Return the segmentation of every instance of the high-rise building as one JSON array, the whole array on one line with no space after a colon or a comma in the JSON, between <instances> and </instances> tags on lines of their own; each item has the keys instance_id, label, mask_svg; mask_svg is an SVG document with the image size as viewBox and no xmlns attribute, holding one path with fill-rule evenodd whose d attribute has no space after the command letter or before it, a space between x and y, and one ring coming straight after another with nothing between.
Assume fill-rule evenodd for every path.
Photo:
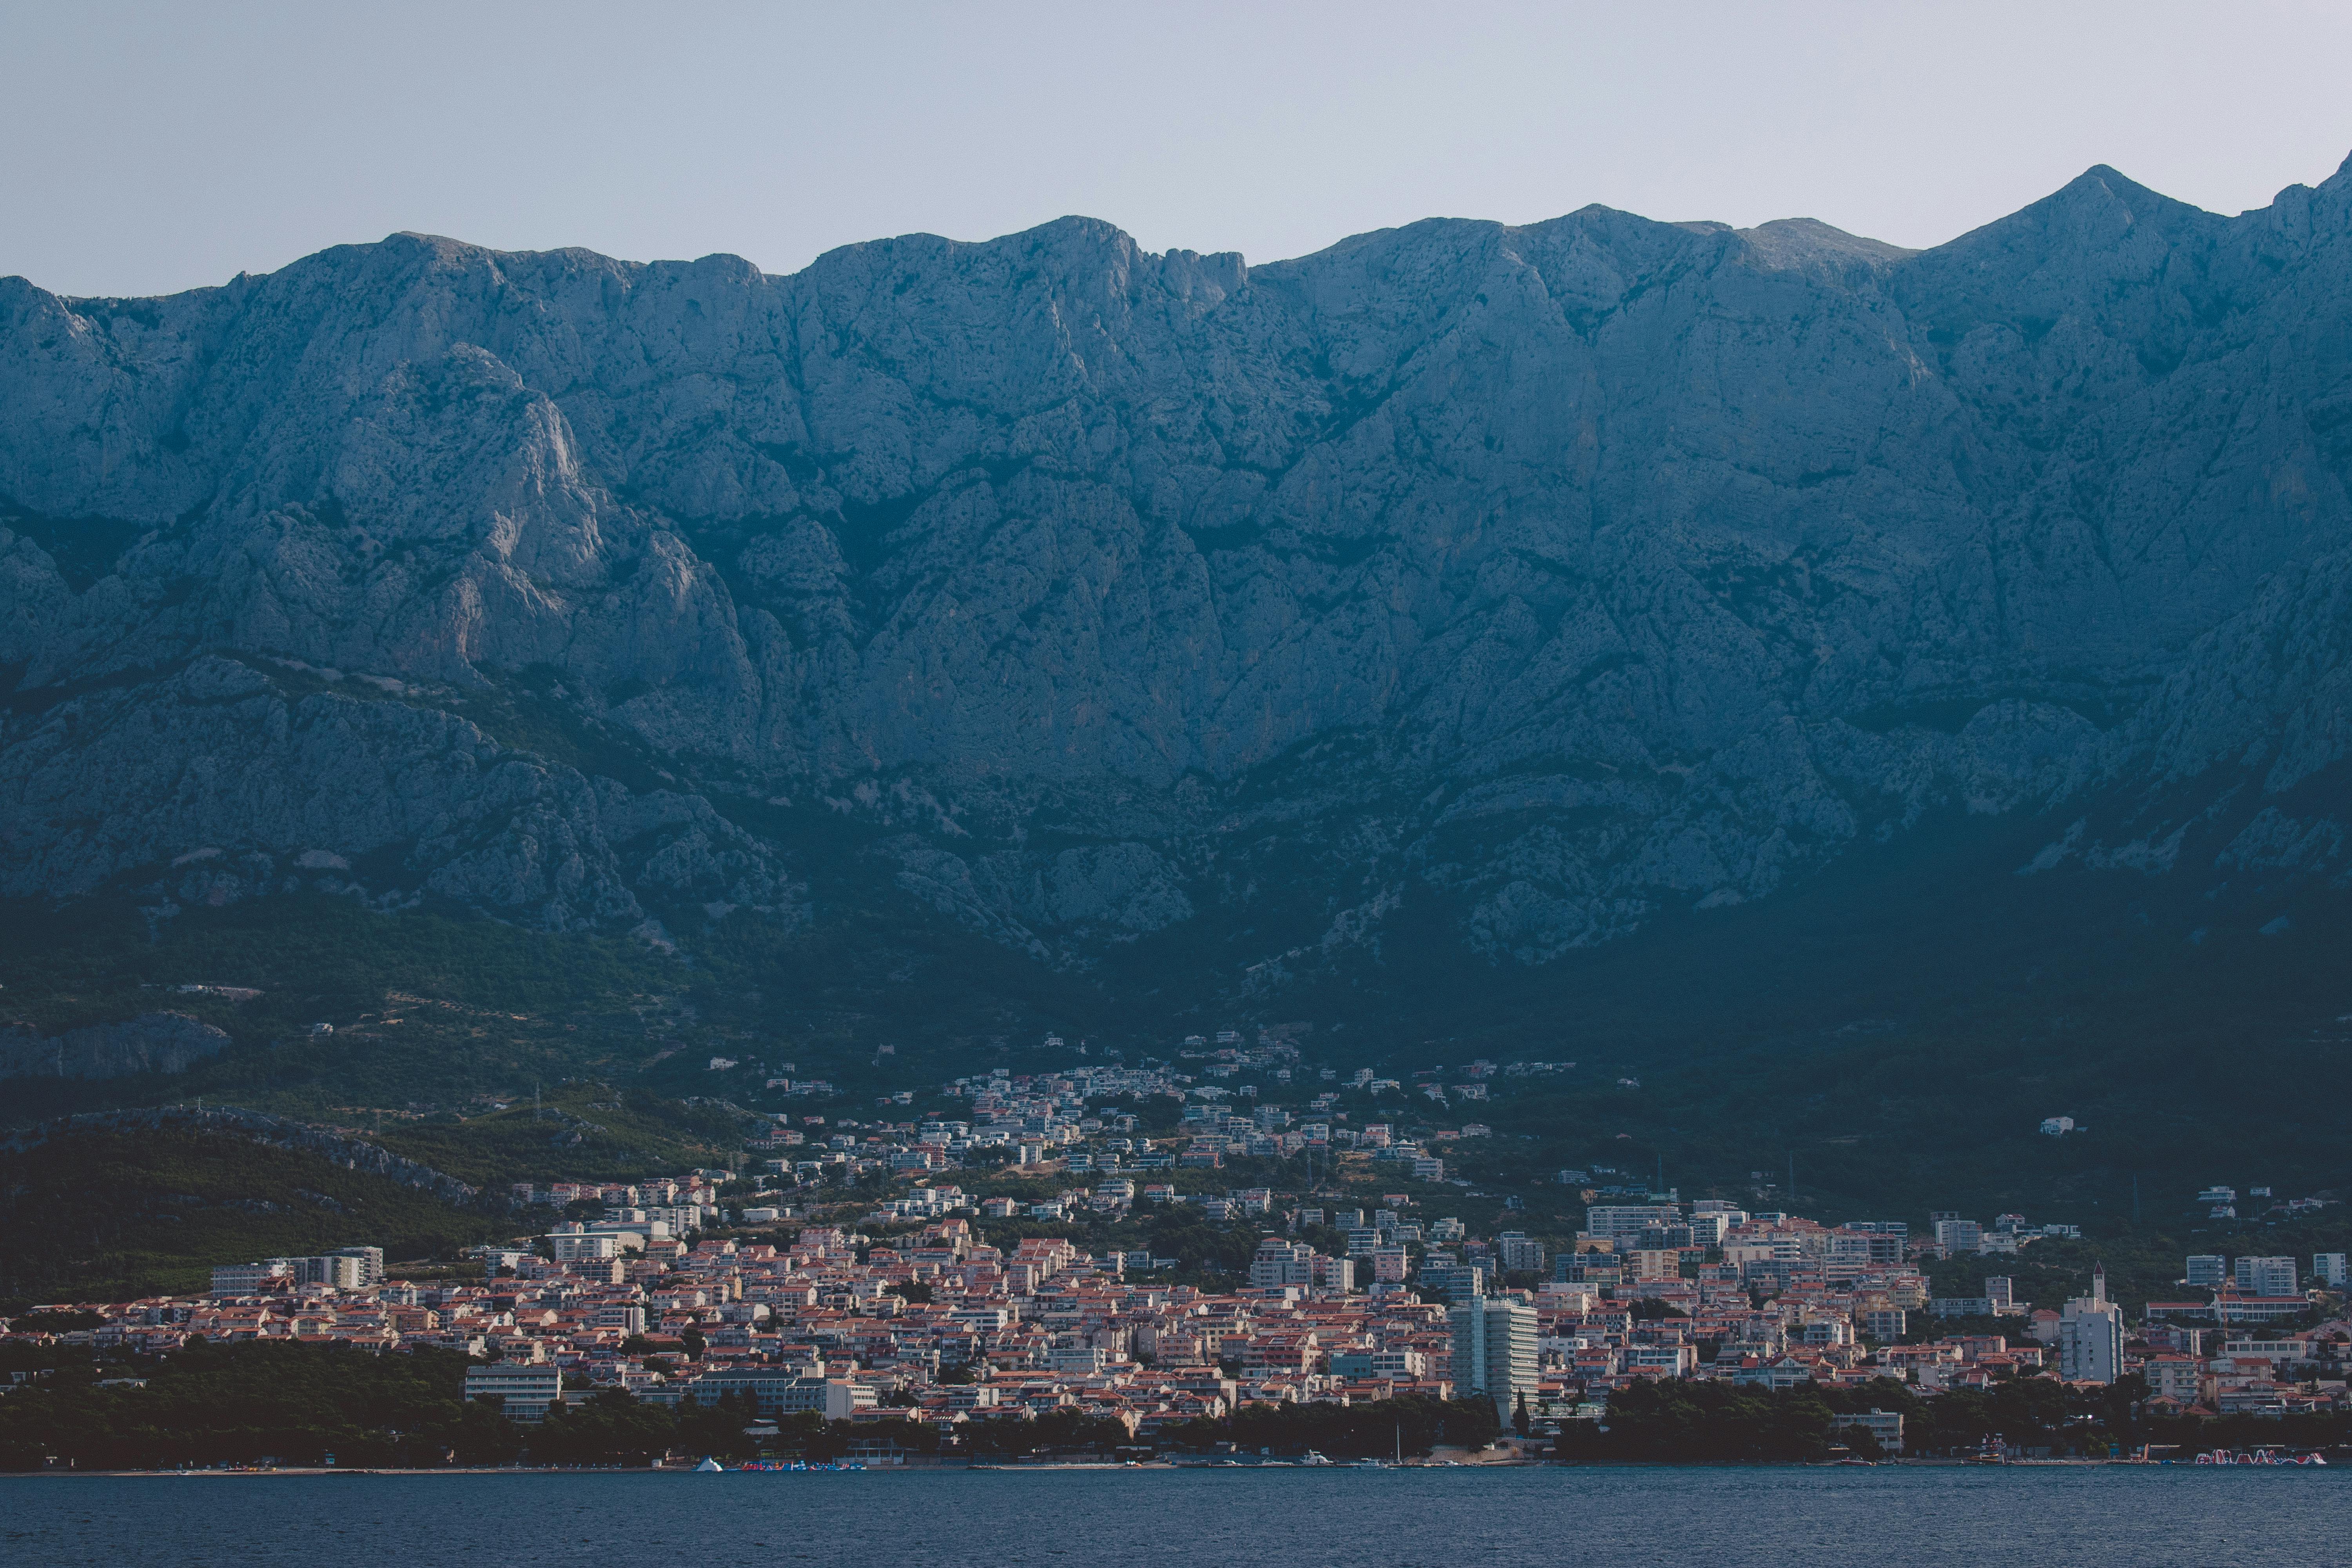
<instances>
[{"instance_id":1,"label":"high-rise building","mask_svg":"<svg viewBox=\"0 0 2352 1568\"><path fill-rule=\"evenodd\" d=\"M2234 1282L2241 1294L2276 1298L2292 1297L2300 1291L2296 1260L2290 1257L2242 1257L2236 1259Z\"/></svg>"},{"instance_id":2,"label":"high-rise building","mask_svg":"<svg viewBox=\"0 0 2352 1568\"><path fill-rule=\"evenodd\" d=\"M362 1263L360 1285L365 1287L382 1285L384 1280L384 1255L382 1247L371 1246L355 1246L334 1249L332 1256L359 1258Z\"/></svg>"},{"instance_id":3,"label":"high-rise building","mask_svg":"<svg viewBox=\"0 0 2352 1568\"><path fill-rule=\"evenodd\" d=\"M1448 1314L1452 1335L1451 1374L1457 1398L1480 1394L1492 1398L1505 1421L1510 1418L1518 1396L1535 1393L1538 1363L1537 1315L1533 1308L1507 1298L1477 1298L1452 1306Z\"/></svg>"},{"instance_id":4,"label":"high-rise building","mask_svg":"<svg viewBox=\"0 0 2352 1568\"><path fill-rule=\"evenodd\" d=\"M2095 1272L2091 1295L2068 1300L2062 1310L2058 1343L2061 1377L2069 1381L2111 1384L2122 1373L2124 1331L2121 1308L2106 1300L2104 1268Z\"/></svg>"},{"instance_id":5,"label":"high-rise building","mask_svg":"<svg viewBox=\"0 0 2352 1568\"><path fill-rule=\"evenodd\" d=\"M356 1289L363 1286L370 1263L365 1257L342 1252L334 1254L290 1259L299 1282L326 1285L340 1289Z\"/></svg>"},{"instance_id":6,"label":"high-rise building","mask_svg":"<svg viewBox=\"0 0 2352 1568\"><path fill-rule=\"evenodd\" d=\"M1486 1271L1478 1266L1464 1264L1424 1266L1421 1274L1421 1285L1425 1295L1442 1297L1454 1305L1475 1302L1484 1297Z\"/></svg>"},{"instance_id":7,"label":"high-rise building","mask_svg":"<svg viewBox=\"0 0 2352 1568\"><path fill-rule=\"evenodd\" d=\"M2210 1289L2219 1289L2228 1278L2228 1259L2222 1255L2190 1255L2186 1259L2185 1282L2190 1286Z\"/></svg>"},{"instance_id":8,"label":"high-rise building","mask_svg":"<svg viewBox=\"0 0 2352 1568\"><path fill-rule=\"evenodd\" d=\"M2342 1289L2347 1282L2347 1254L2339 1252L2314 1255L2312 1271L2315 1282L2330 1288Z\"/></svg>"}]
</instances>

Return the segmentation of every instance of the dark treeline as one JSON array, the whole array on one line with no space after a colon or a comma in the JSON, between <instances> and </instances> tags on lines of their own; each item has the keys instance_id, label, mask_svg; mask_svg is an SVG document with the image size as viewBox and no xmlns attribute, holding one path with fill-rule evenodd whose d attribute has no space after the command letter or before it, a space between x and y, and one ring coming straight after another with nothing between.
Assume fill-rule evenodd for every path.
<instances>
[{"instance_id":1,"label":"dark treeline","mask_svg":"<svg viewBox=\"0 0 2352 1568\"><path fill-rule=\"evenodd\" d=\"M1228 1441L1245 1451L1269 1447L1278 1454L1294 1454L1311 1448L1332 1458L1388 1458L1400 1448L1406 1454L1425 1454L1440 1445L1476 1449L1493 1443L1502 1426L1494 1403L1482 1397L1443 1401L1424 1396L1406 1395L1361 1405L1310 1404L1253 1404L1220 1419L1197 1419L1172 1429L1169 1440L1179 1448L1199 1451Z\"/></svg>"},{"instance_id":2,"label":"dark treeline","mask_svg":"<svg viewBox=\"0 0 2352 1568\"><path fill-rule=\"evenodd\" d=\"M0 1400L0 1468L37 1469L51 1458L86 1468L134 1468L254 1462L269 1457L289 1464L317 1464L331 1453L339 1465L415 1466L504 1463L520 1450L514 1426L493 1407L461 1403L465 1359L457 1352L425 1349L377 1356L343 1346L253 1342L213 1345L194 1341L168 1357L129 1357L93 1364L88 1352L7 1347L0 1370L43 1372Z\"/></svg>"},{"instance_id":3,"label":"dark treeline","mask_svg":"<svg viewBox=\"0 0 2352 1568\"><path fill-rule=\"evenodd\" d=\"M1584 1461L1684 1462L1795 1462L1827 1458L1841 1447L1861 1457L1878 1458L1876 1443L1861 1428L1835 1428L1832 1416L1874 1409L1904 1415L1903 1451L1907 1456L1953 1456L1977 1452L1996 1437L2012 1450L2046 1450L2053 1456L2101 1457L2150 1444L2173 1446L2184 1456L2221 1448L2242 1450L2268 1446L2313 1448L2352 1446L2352 1414L2278 1418L2149 1416L2138 1411L2147 1387L2136 1373L2103 1389L2084 1392L2042 1377L2014 1379L1983 1391L1961 1389L1928 1398L1903 1383L1885 1378L1858 1388L1806 1387L1780 1391L1702 1381L1644 1381L1612 1394L1604 1419L1565 1423L1555 1452L1563 1459Z\"/></svg>"},{"instance_id":4,"label":"dark treeline","mask_svg":"<svg viewBox=\"0 0 2352 1568\"><path fill-rule=\"evenodd\" d=\"M108 1470L259 1463L374 1468L435 1468L455 1465L645 1466L669 1453L740 1460L762 1454L823 1462L880 1450L986 1458L1054 1453L1103 1453L1134 1445L1125 1425L1067 1406L1034 1418L1009 1414L971 1420L950 1430L891 1415L856 1423L802 1414L774 1421L775 1435L751 1431L754 1412L730 1395L706 1408L689 1397L674 1409L607 1389L558 1406L536 1426L512 1422L491 1402L463 1402L464 1357L431 1348L377 1355L334 1344L272 1342L206 1343L199 1339L168 1356L112 1356L99 1362L80 1347L0 1346L0 1371L37 1373L0 1401L0 1469L28 1470L54 1464ZM1439 1401L1412 1397L1360 1405L1253 1405L1221 1419L1192 1421L1164 1435L1160 1445L1204 1452L1220 1444L1293 1454L1313 1447L1336 1458L1425 1452L1439 1444L1481 1447L1498 1434L1495 1407L1484 1400Z\"/></svg>"}]
</instances>

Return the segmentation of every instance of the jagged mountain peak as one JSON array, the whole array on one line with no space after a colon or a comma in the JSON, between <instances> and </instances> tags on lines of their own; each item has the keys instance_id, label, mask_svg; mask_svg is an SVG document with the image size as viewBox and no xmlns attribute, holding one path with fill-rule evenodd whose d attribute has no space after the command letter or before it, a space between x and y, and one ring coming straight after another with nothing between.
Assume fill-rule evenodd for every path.
<instances>
[{"instance_id":1,"label":"jagged mountain peak","mask_svg":"<svg viewBox=\"0 0 2352 1568\"><path fill-rule=\"evenodd\" d=\"M50 897L132 889L152 907L322 885L385 903L436 897L555 925L825 919L826 900L883 900L1070 964L1189 931L1254 985L1379 954L1387 920L1412 904L1474 952L1537 963L1684 910L1759 900L1940 814L1995 820L2209 763L2247 729L2195 671L2212 658L2295 741L2294 789L2333 778L2324 678L2254 651L2273 631L2325 663L2333 589L2267 590L2352 543L2344 276L2323 192L2292 229L2213 218L2099 168L2012 217L1920 254L1796 218L1736 230L1591 208L1526 226L1434 218L1251 269L1237 254L1149 253L1112 225L1074 216L982 243L914 235L840 248L787 277L732 257L636 264L575 250L508 254L422 235L335 249L235 287L149 301L59 301L26 284L0 287L0 642L12 705L0 725L1 892Z\"/></svg>"},{"instance_id":2,"label":"jagged mountain peak","mask_svg":"<svg viewBox=\"0 0 2352 1568\"><path fill-rule=\"evenodd\" d=\"M1773 266L1790 267L1825 260L1839 262L1857 261L1881 267L1907 258L1918 252L1875 239L1851 234L1816 219L1801 217L1774 220L1737 233Z\"/></svg>"}]
</instances>

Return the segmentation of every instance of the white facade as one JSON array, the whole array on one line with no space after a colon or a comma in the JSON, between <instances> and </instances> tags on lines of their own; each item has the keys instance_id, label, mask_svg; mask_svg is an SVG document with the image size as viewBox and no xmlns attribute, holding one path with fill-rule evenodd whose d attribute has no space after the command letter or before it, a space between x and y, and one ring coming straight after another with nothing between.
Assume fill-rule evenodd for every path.
<instances>
[{"instance_id":1,"label":"white facade","mask_svg":"<svg viewBox=\"0 0 2352 1568\"><path fill-rule=\"evenodd\" d=\"M1587 1214L1586 1233L1596 1237L1635 1236L1651 1227L1682 1224L1681 1209L1675 1205L1591 1205Z\"/></svg>"},{"instance_id":2,"label":"white facade","mask_svg":"<svg viewBox=\"0 0 2352 1568\"><path fill-rule=\"evenodd\" d=\"M620 1237L613 1233L575 1233L559 1232L547 1237L553 1260L561 1263L616 1258L620 1250Z\"/></svg>"},{"instance_id":3,"label":"white facade","mask_svg":"<svg viewBox=\"0 0 2352 1568\"><path fill-rule=\"evenodd\" d=\"M359 1285L362 1287L381 1285L385 1278L383 1247L370 1246L356 1246L335 1249L331 1256L360 1259L362 1266Z\"/></svg>"},{"instance_id":4,"label":"white facade","mask_svg":"<svg viewBox=\"0 0 2352 1568\"><path fill-rule=\"evenodd\" d=\"M562 1400L562 1371L554 1364L501 1362L467 1367L465 1376L463 1398L467 1402L493 1396L502 1399L504 1413L513 1420L533 1423L543 1418L550 1405Z\"/></svg>"},{"instance_id":5,"label":"white facade","mask_svg":"<svg viewBox=\"0 0 2352 1568\"><path fill-rule=\"evenodd\" d=\"M1480 1392L1494 1399L1505 1420L1510 1419L1517 1396L1535 1393L1538 1364L1537 1312L1518 1301L1497 1298L1474 1298L1449 1310L1452 1342L1451 1372L1458 1397Z\"/></svg>"},{"instance_id":6,"label":"white facade","mask_svg":"<svg viewBox=\"0 0 2352 1568\"><path fill-rule=\"evenodd\" d=\"M1831 1417L1833 1431L1856 1428L1869 1432L1885 1453L1898 1454L1903 1450L1903 1416L1898 1413L1885 1412L1874 1407L1865 1413L1837 1415Z\"/></svg>"},{"instance_id":7,"label":"white facade","mask_svg":"<svg viewBox=\"0 0 2352 1568\"><path fill-rule=\"evenodd\" d=\"M216 1295L246 1295L261 1289L269 1281L285 1279L290 1277L291 1268L284 1259L215 1267L211 1271L210 1292Z\"/></svg>"},{"instance_id":8,"label":"white facade","mask_svg":"<svg viewBox=\"0 0 2352 1568\"><path fill-rule=\"evenodd\" d=\"M1546 1248L1522 1233L1507 1231L1497 1241L1501 1266L1506 1270L1542 1271L1548 1263Z\"/></svg>"},{"instance_id":9,"label":"white facade","mask_svg":"<svg viewBox=\"0 0 2352 1568\"><path fill-rule=\"evenodd\" d=\"M2092 1295L2067 1301L2061 1314L2058 1346L2060 1375L2066 1380L2111 1384L2122 1373L2124 1331L2121 1308L2105 1299L2104 1271L2095 1273Z\"/></svg>"},{"instance_id":10,"label":"white facade","mask_svg":"<svg viewBox=\"0 0 2352 1568\"><path fill-rule=\"evenodd\" d=\"M1982 1250L1982 1228L1978 1221L1953 1218L1936 1221L1935 1238L1937 1245L1953 1253L1977 1253Z\"/></svg>"},{"instance_id":11,"label":"white facade","mask_svg":"<svg viewBox=\"0 0 2352 1568\"><path fill-rule=\"evenodd\" d=\"M720 1396L730 1392L748 1398L758 1415L764 1416L800 1413L818 1413L829 1420L846 1420L859 1408L875 1408L877 1395L870 1386L835 1378L797 1374L776 1368L708 1373L679 1388L678 1397L691 1396L706 1406L715 1405Z\"/></svg>"},{"instance_id":12,"label":"white facade","mask_svg":"<svg viewBox=\"0 0 2352 1568\"><path fill-rule=\"evenodd\" d=\"M2290 1297L2299 1293L2299 1280L2296 1261L2293 1257L2242 1257L2236 1259L2234 1281L2239 1291L2244 1294L2270 1298Z\"/></svg>"},{"instance_id":13,"label":"white facade","mask_svg":"<svg viewBox=\"0 0 2352 1568\"><path fill-rule=\"evenodd\" d=\"M1249 1282L1253 1289L1263 1289L1290 1287L1311 1288L1314 1284L1314 1248L1303 1243L1287 1243L1277 1237L1267 1237L1260 1243L1249 1270Z\"/></svg>"}]
</instances>

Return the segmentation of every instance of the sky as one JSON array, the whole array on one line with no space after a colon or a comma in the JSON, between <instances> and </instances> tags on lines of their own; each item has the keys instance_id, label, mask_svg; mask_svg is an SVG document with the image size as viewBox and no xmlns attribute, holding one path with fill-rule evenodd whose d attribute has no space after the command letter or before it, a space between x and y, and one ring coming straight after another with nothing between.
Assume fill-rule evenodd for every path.
<instances>
[{"instance_id":1,"label":"sky","mask_svg":"<svg viewBox=\"0 0 2352 1568\"><path fill-rule=\"evenodd\" d=\"M2026 205L2101 163L2175 197L2231 214L2328 176L2352 150L2352 5L2285 3L1937 4L667 4L265 5L0 2L0 268L66 295L161 293L272 269L323 247L420 229L511 250L577 246L639 260L731 252L783 273L841 244L915 231L980 240L1076 213L1113 221L1150 249L1240 250L1254 263L1308 253L1354 234L1439 215L1528 223L1597 203L1668 220L1811 217L1907 247L1933 246Z\"/></svg>"}]
</instances>

